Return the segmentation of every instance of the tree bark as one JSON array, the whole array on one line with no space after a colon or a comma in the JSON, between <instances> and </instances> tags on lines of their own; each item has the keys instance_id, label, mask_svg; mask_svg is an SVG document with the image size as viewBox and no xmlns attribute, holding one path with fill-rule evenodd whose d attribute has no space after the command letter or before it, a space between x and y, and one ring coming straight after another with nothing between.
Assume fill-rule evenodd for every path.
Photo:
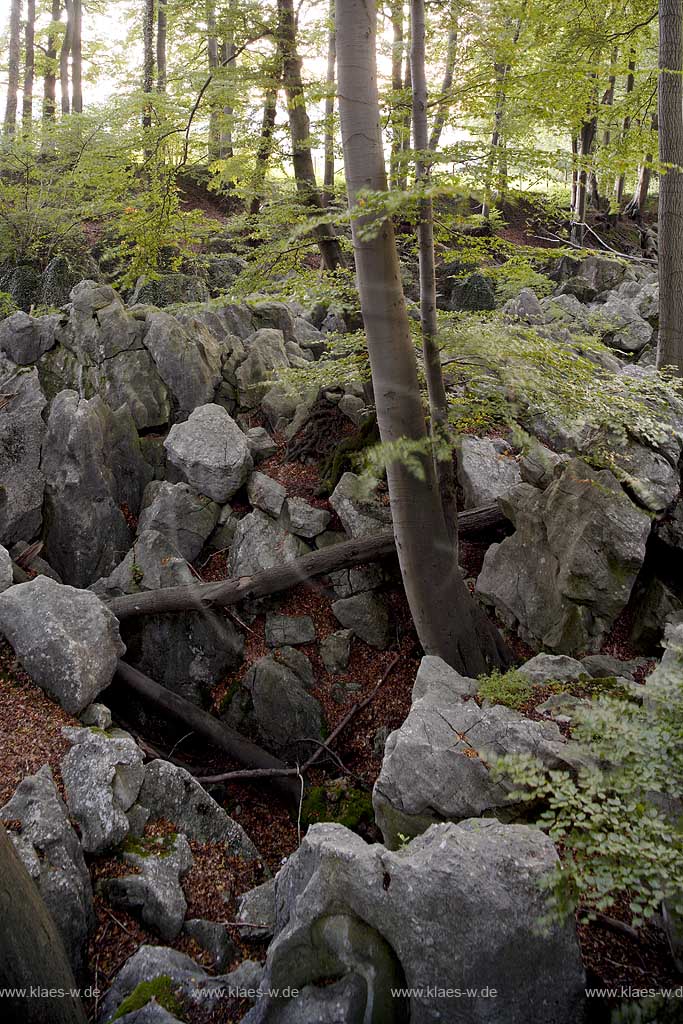
<instances>
[{"instance_id":1,"label":"tree bark","mask_svg":"<svg viewBox=\"0 0 683 1024\"><path fill-rule=\"evenodd\" d=\"M0 825L0 917L2 924L0 935L0 987L4 990L2 1000L3 1020L18 1024L86 1024L86 1016L80 1000L73 994L77 989L61 936L36 886L18 856L4 828ZM58 999L29 994L32 987L42 989L62 989L66 995ZM17 995L8 995L8 990L13 990Z\"/></svg>"},{"instance_id":2,"label":"tree bark","mask_svg":"<svg viewBox=\"0 0 683 1024\"><path fill-rule=\"evenodd\" d=\"M165 93L167 84L167 0L158 0L157 13L156 60L157 72L157 79L156 88L158 93Z\"/></svg>"},{"instance_id":3,"label":"tree bark","mask_svg":"<svg viewBox=\"0 0 683 1024\"><path fill-rule=\"evenodd\" d=\"M160 589L114 598L107 602L112 613L121 620L137 615L160 614L229 606L249 598L269 596L333 571L372 561L396 552L394 530L388 529L373 536L346 541L251 576L234 578L212 583L197 583ZM507 521L496 503L459 513L458 528L461 537L475 536L499 527Z\"/></svg>"},{"instance_id":4,"label":"tree bark","mask_svg":"<svg viewBox=\"0 0 683 1024\"><path fill-rule=\"evenodd\" d=\"M310 124L306 108L301 71L301 61L296 46L296 27L293 0L278 0L278 41L282 64L283 83L287 98L292 150L292 158L297 189L302 202L315 213L322 213L325 208L321 193L317 186L311 149ZM326 270L333 270L344 265L340 244L332 225L323 223L314 227L314 233Z\"/></svg>"},{"instance_id":5,"label":"tree bark","mask_svg":"<svg viewBox=\"0 0 683 1024\"><path fill-rule=\"evenodd\" d=\"M155 0L145 0L144 6L142 31L143 37L143 75L142 86L144 94L151 94L153 90L154 76L154 35L155 13ZM143 108L142 121L143 128L147 129L151 127L152 122L151 105L146 101Z\"/></svg>"},{"instance_id":6,"label":"tree bark","mask_svg":"<svg viewBox=\"0 0 683 1024\"><path fill-rule=\"evenodd\" d=\"M73 22L71 64L72 94L72 112L81 113L83 109L82 76L82 0L73 0Z\"/></svg>"},{"instance_id":7,"label":"tree bark","mask_svg":"<svg viewBox=\"0 0 683 1024\"><path fill-rule=\"evenodd\" d=\"M584 226L586 218L588 170L586 161L591 152L597 129L597 120L593 118L582 123L579 139L579 148L581 163L578 171L575 203L573 213L573 220L570 237L573 243L581 245L584 239L585 230Z\"/></svg>"},{"instance_id":8,"label":"tree bark","mask_svg":"<svg viewBox=\"0 0 683 1024\"><path fill-rule=\"evenodd\" d=\"M219 155L221 159L230 159L234 156L232 129L234 110L231 101L223 105L223 116L220 130L219 143ZM233 36L232 28L230 28L227 38L223 40L220 51L221 57L221 66L224 70L224 83L227 93L231 95L232 85L230 81L234 74L236 49Z\"/></svg>"},{"instance_id":9,"label":"tree bark","mask_svg":"<svg viewBox=\"0 0 683 1024\"><path fill-rule=\"evenodd\" d=\"M66 26L59 57L61 104L61 108L62 114L70 114L69 70L69 59L71 51L73 32L73 0L64 0L64 6L66 13Z\"/></svg>"},{"instance_id":10,"label":"tree bark","mask_svg":"<svg viewBox=\"0 0 683 1024\"><path fill-rule=\"evenodd\" d=\"M457 558L457 542L458 538L456 484L450 441L448 403L444 384L439 347L437 339L436 287L432 199L421 198L418 207L418 229L420 300L421 327L424 365L430 405L430 430L435 446L435 465L445 522ZM413 135L416 152L416 181L418 185L429 185L431 153L429 149L427 112L428 94L425 64L425 21L424 0L411 0L411 50ZM445 446L449 458L438 458L440 446Z\"/></svg>"},{"instance_id":11,"label":"tree bark","mask_svg":"<svg viewBox=\"0 0 683 1024\"><path fill-rule=\"evenodd\" d=\"M33 99L35 72L35 29L36 7L35 0L27 0L27 15L25 29L25 51L22 120L23 131L25 135L30 135L32 129L33 111Z\"/></svg>"},{"instance_id":12,"label":"tree bark","mask_svg":"<svg viewBox=\"0 0 683 1024\"><path fill-rule=\"evenodd\" d=\"M263 198L268 165L272 154L274 132L277 108L277 86L274 84L266 89L261 132L255 158L255 163L253 179L253 195L250 205L250 215L258 216Z\"/></svg>"},{"instance_id":13,"label":"tree bark","mask_svg":"<svg viewBox=\"0 0 683 1024\"><path fill-rule=\"evenodd\" d=\"M614 193L617 206L619 209L622 203L625 183L625 174L622 172L616 179ZM627 97L633 92L635 80L635 60L631 59L628 66L628 72L625 91ZM627 113L624 117L622 124L622 140L626 141L631 125L631 116Z\"/></svg>"},{"instance_id":14,"label":"tree bark","mask_svg":"<svg viewBox=\"0 0 683 1024\"><path fill-rule=\"evenodd\" d=\"M8 75L5 114L4 119L4 133L10 136L14 134L16 129L18 95L20 76L21 42L21 24L22 0L11 0L10 17L10 25L8 63Z\"/></svg>"},{"instance_id":15,"label":"tree bark","mask_svg":"<svg viewBox=\"0 0 683 1024\"><path fill-rule=\"evenodd\" d=\"M452 102L451 92L457 55L458 33L458 26L457 13L453 13L453 25L449 32L444 76L437 104L436 111L429 140L429 149L433 154L438 148L448 110Z\"/></svg>"},{"instance_id":16,"label":"tree bark","mask_svg":"<svg viewBox=\"0 0 683 1024\"><path fill-rule=\"evenodd\" d=\"M56 73L57 61L56 38L56 26L60 23L61 7L61 0L52 0L51 24L48 32L46 44L46 61L44 77L43 106L43 121L54 121L56 117Z\"/></svg>"},{"instance_id":17,"label":"tree bark","mask_svg":"<svg viewBox=\"0 0 683 1024\"><path fill-rule=\"evenodd\" d=\"M369 353L380 434L383 443L405 442L424 453L421 457L422 476L412 473L400 459L388 463L387 475L397 552L407 599L424 652L440 656L458 670L474 677L508 660L502 639L475 603L460 576L457 561L446 527L432 460L428 453L428 435L422 407L414 348L401 283L399 262L391 220L360 218L352 214L352 229L358 285ZM359 192L367 187L384 193L387 189L377 85L376 52L376 4L367 0L337 0L338 94L346 179L350 209L354 211ZM370 238L362 228L375 227Z\"/></svg>"},{"instance_id":18,"label":"tree bark","mask_svg":"<svg viewBox=\"0 0 683 1024\"><path fill-rule=\"evenodd\" d=\"M217 160L220 156L220 141L218 117L215 100L216 86L216 72L219 65L215 5L214 0L207 0L206 7L208 68L212 77L210 103L208 149L209 162Z\"/></svg>"},{"instance_id":19,"label":"tree bark","mask_svg":"<svg viewBox=\"0 0 683 1024\"><path fill-rule=\"evenodd\" d=\"M683 376L683 170L683 12L682 0L659 0L659 73L658 96L659 128L659 158L662 169L659 190L659 231L658 235L659 291L660 298L657 367L672 366L679 376Z\"/></svg>"},{"instance_id":20,"label":"tree bark","mask_svg":"<svg viewBox=\"0 0 683 1024\"><path fill-rule=\"evenodd\" d=\"M335 0L330 0L329 13L328 45L326 79L325 116L324 145L324 174L323 189L325 204L329 205L334 196L335 161L334 156L334 117L335 95L336 51L336 37L334 21L335 13Z\"/></svg>"},{"instance_id":21,"label":"tree bark","mask_svg":"<svg viewBox=\"0 0 683 1024\"><path fill-rule=\"evenodd\" d=\"M390 13L392 28L392 92L390 117L392 133L390 165L390 188L393 190L401 188L401 167L403 146L402 142L404 129L403 102L403 87L404 16L403 5L403 0L392 0L390 7Z\"/></svg>"},{"instance_id":22,"label":"tree bark","mask_svg":"<svg viewBox=\"0 0 683 1024\"><path fill-rule=\"evenodd\" d=\"M188 726L191 730L228 754L233 760L248 767L282 770L287 767L284 762L275 757L195 705L157 683L127 663L119 660L117 668L118 677L139 696L149 701L168 715ZM301 789L300 781L287 778L272 779L272 783L290 803L298 806Z\"/></svg>"}]
</instances>

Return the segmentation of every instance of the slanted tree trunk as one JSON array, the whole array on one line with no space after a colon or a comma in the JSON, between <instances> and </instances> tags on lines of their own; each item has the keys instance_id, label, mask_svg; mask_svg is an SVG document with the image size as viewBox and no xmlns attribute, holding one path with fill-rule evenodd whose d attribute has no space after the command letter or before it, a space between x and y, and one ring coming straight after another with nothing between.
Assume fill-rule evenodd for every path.
<instances>
[{"instance_id":1,"label":"slanted tree trunk","mask_svg":"<svg viewBox=\"0 0 683 1024\"><path fill-rule=\"evenodd\" d=\"M314 212L322 213L325 208L321 193L317 186L311 149L310 124L306 108L301 71L301 60L296 47L296 27L293 0L278 0L278 41L282 64L282 77L287 99L292 149L292 158L297 189L302 202ZM332 225L323 223L314 227L314 234L326 269L333 270L344 264L341 248Z\"/></svg>"},{"instance_id":2,"label":"slanted tree trunk","mask_svg":"<svg viewBox=\"0 0 683 1024\"><path fill-rule=\"evenodd\" d=\"M33 97L35 73L35 27L36 7L35 0L27 0L27 15L25 29L25 54L23 92L22 121L23 131L26 136L31 133L33 116Z\"/></svg>"},{"instance_id":3,"label":"slanted tree trunk","mask_svg":"<svg viewBox=\"0 0 683 1024\"><path fill-rule=\"evenodd\" d=\"M142 85L144 94L151 94L153 90L154 76L154 35L155 13L155 0L145 0L143 15L143 78ZM143 108L142 121L143 128L148 129L152 124L152 113L150 103L146 101Z\"/></svg>"},{"instance_id":4,"label":"slanted tree trunk","mask_svg":"<svg viewBox=\"0 0 683 1024\"><path fill-rule=\"evenodd\" d=\"M399 458L389 463L387 474L397 551L405 590L418 635L425 652L440 656L460 671L475 676L506 660L503 642L484 614L479 610L461 578L452 542L448 535L428 442L408 317L401 285L400 269L392 221L351 216L358 285L370 359L379 427L383 443L402 442L422 451L422 478L411 472ZM350 208L354 212L359 191L365 188L387 191L377 85L376 52L376 8L374 0L337 0L338 95L346 179ZM375 227L370 238L360 228Z\"/></svg>"},{"instance_id":5,"label":"slanted tree trunk","mask_svg":"<svg viewBox=\"0 0 683 1024\"><path fill-rule=\"evenodd\" d=\"M620 208L622 203L625 183L625 175L623 172L616 178L614 191L617 207ZM628 72L625 91L627 97L633 92L635 80L635 61L631 59L628 66ZM631 117L628 112L624 117L622 124L622 140L626 139L631 126Z\"/></svg>"},{"instance_id":6,"label":"slanted tree trunk","mask_svg":"<svg viewBox=\"0 0 683 1024\"><path fill-rule=\"evenodd\" d=\"M335 0L330 0L326 81L325 114L324 145L324 170L323 191L326 205L332 201L334 194L335 161L334 156L334 117L335 95L336 43L336 36L334 24L335 10Z\"/></svg>"},{"instance_id":7,"label":"slanted tree trunk","mask_svg":"<svg viewBox=\"0 0 683 1024\"><path fill-rule=\"evenodd\" d=\"M255 217L259 213L264 193L264 189L268 165L272 154L277 105L277 88L275 84L269 86L265 94L263 115L261 131L255 159L255 165L253 179L253 195L250 206L250 214Z\"/></svg>"},{"instance_id":8,"label":"slanted tree trunk","mask_svg":"<svg viewBox=\"0 0 683 1024\"><path fill-rule=\"evenodd\" d=\"M81 1002L73 993L77 991L76 984L60 934L36 886L18 856L4 828L0 825L0 917L2 921L0 932L0 987L3 991L2 1000L3 1020L16 1024L86 1024L86 1016ZM59 998L42 997L34 993L36 989L61 989L66 994ZM13 990L17 994L9 995L7 990Z\"/></svg>"},{"instance_id":9,"label":"slanted tree trunk","mask_svg":"<svg viewBox=\"0 0 683 1024\"><path fill-rule=\"evenodd\" d=\"M658 103L659 121L659 159L662 170L659 191L658 239L659 289L659 333L657 359L657 367L672 366L679 376L683 376L683 170L683 12L682 0L659 0L659 23L660 27Z\"/></svg>"},{"instance_id":10,"label":"slanted tree trunk","mask_svg":"<svg viewBox=\"0 0 683 1024\"><path fill-rule=\"evenodd\" d=\"M11 0L7 90L4 120L4 131L6 135L13 135L16 129L18 95L20 76L21 42L21 24L22 0Z\"/></svg>"},{"instance_id":11,"label":"slanted tree trunk","mask_svg":"<svg viewBox=\"0 0 683 1024\"><path fill-rule=\"evenodd\" d=\"M72 100L72 112L81 113L83 109L82 80L82 5L81 0L73 0L73 24L71 58Z\"/></svg>"},{"instance_id":12,"label":"slanted tree trunk","mask_svg":"<svg viewBox=\"0 0 683 1024\"><path fill-rule=\"evenodd\" d=\"M166 92L167 80L167 0L158 0L157 13L156 60L157 72L157 82L156 86L157 92L162 93Z\"/></svg>"},{"instance_id":13,"label":"slanted tree trunk","mask_svg":"<svg viewBox=\"0 0 683 1024\"><path fill-rule=\"evenodd\" d=\"M51 23L46 42L45 67L43 91L43 120L47 122L56 120L56 81L57 51L56 46L57 26L60 20L61 10L61 0L52 0Z\"/></svg>"},{"instance_id":14,"label":"slanted tree trunk","mask_svg":"<svg viewBox=\"0 0 683 1024\"><path fill-rule=\"evenodd\" d=\"M423 197L419 202L418 217L419 268L421 325L424 363L430 406L430 428L436 451L435 466L446 526L457 556L457 514L456 485L448 424L448 408L437 338L436 291L432 199ZM418 155L416 161L416 181L418 185L427 185L430 178L430 161L427 112L428 94L425 65L425 21L424 0L411 0L411 48L413 131L414 144ZM439 446L445 446L449 457L438 458Z\"/></svg>"},{"instance_id":15,"label":"slanted tree trunk","mask_svg":"<svg viewBox=\"0 0 683 1024\"><path fill-rule=\"evenodd\" d=\"M73 0L64 0L64 6L66 13L66 25L59 57L61 104L61 108L62 114L70 114L69 70L69 59L71 51L73 32Z\"/></svg>"},{"instance_id":16,"label":"slanted tree trunk","mask_svg":"<svg viewBox=\"0 0 683 1024\"><path fill-rule=\"evenodd\" d=\"M433 154L438 148L439 144L448 111L452 103L452 97L451 92L457 55L458 35L458 23L457 12L452 15L453 20L448 39L445 71L439 96L437 102L435 115L429 140L429 149Z\"/></svg>"}]
</instances>

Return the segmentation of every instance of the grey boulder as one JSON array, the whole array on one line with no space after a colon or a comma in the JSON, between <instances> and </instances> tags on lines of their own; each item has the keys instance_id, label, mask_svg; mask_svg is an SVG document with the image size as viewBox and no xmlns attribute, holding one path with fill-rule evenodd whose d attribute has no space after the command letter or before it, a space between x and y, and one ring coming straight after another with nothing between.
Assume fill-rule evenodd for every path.
<instances>
[{"instance_id":1,"label":"grey boulder","mask_svg":"<svg viewBox=\"0 0 683 1024\"><path fill-rule=\"evenodd\" d=\"M117 845L129 834L129 824L127 814L136 802L142 784L144 771L142 751L127 733L114 729L106 733L97 729L68 727L62 731L73 745L60 764L70 813L79 826L83 848L86 852L97 854Z\"/></svg>"},{"instance_id":2,"label":"grey boulder","mask_svg":"<svg viewBox=\"0 0 683 1024\"><path fill-rule=\"evenodd\" d=\"M8 803L0 809L0 819L19 821L19 831L9 830L9 835L23 863L36 885L61 934L75 977L81 978L87 965L87 942L95 921L90 878L79 840L69 821L66 808L55 786L50 768L46 764L35 775L24 778Z\"/></svg>"},{"instance_id":3,"label":"grey boulder","mask_svg":"<svg viewBox=\"0 0 683 1024\"><path fill-rule=\"evenodd\" d=\"M229 856L238 856L246 860L259 860L259 853L241 826L231 818L187 771L164 760L158 759L146 764L144 772L144 778L138 800L141 805L148 809L153 818L163 818L171 822L185 835L202 843L220 843L224 845Z\"/></svg>"},{"instance_id":4,"label":"grey boulder","mask_svg":"<svg viewBox=\"0 0 683 1024\"><path fill-rule=\"evenodd\" d=\"M0 358L0 399L2 403L0 439L0 542L8 546L19 540L31 542L41 526L44 488L44 478L40 468L41 448L45 432L45 425L42 416L46 401L35 369L18 372Z\"/></svg>"},{"instance_id":5,"label":"grey boulder","mask_svg":"<svg viewBox=\"0 0 683 1024\"><path fill-rule=\"evenodd\" d=\"M277 522L260 510L256 510L241 519L235 532L229 558L229 575L234 576L248 576L280 565L285 562L297 559L308 550L302 541L290 534Z\"/></svg>"},{"instance_id":6,"label":"grey boulder","mask_svg":"<svg viewBox=\"0 0 683 1024\"><path fill-rule=\"evenodd\" d=\"M227 502L244 483L252 469L253 461L246 438L235 422L222 407L214 404L207 404L194 410L186 422L173 425L164 443L170 461L180 472L188 484L194 489L221 504Z\"/></svg>"},{"instance_id":7,"label":"grey boulder","mask_svg":"<svg viewBox=\"0 0 683 1024\"><path fill-rule=\"evenodd\" d=\"M589 674L585 666L582 662L564 655L554 655L541 653L530 659L519 667L519 672L524 675L533 683L544 683L548 681L565 682L577 681L581 676Z\"/></svg>"},{"instance_id":8,"label":"grey boulder","mask_svg":"<svg viewBox=\"0 0 683 1024\"><path fill-rule=\"evenodd\" d=\"M333 602L331 607L336 618L344 628L349 629L359 638L371 646L384 650L391 642L391 625L387 602L383 597L372 592L364 592Z\"/></svg>"},{"instance_id":9,"label":"grey boulder","mask_svg":"<svg viewBox=\"0 0 683 1024\"><path fill-rule=\"evenodd\" d=\"M194 492L186 483L173 484L165 481L152 481L145 490L142 509L137 530L138 535L149 529L153 529L167 538L183 557L190 563L197 557L216 526L220 513L220 507L208 497Z\"/></svg>"},{"instance_id":10,"label":"grey boulder","mask_svg":"<svg viewBox=\"0 0 683 1024\"><path fill-rule=\"evenodd\" d=\"M13 585L13 572L12 559L10 554L4 546L0 545L0 594Z\"/></svg>"},{"instance_id":11,"label":"grey boulder","mask_svg":"<svg viewBox=\"0 0 683 1024\"><path fill-rule=\"evenodd\" d=\"M0 632L8 639L21 663L33 680L55 698L65 710L78 715L111 683L118 658L125 652L116 618L94 594L61 585L42 575L28 582L14 586L0 595Z\"/></svg>"},{"instance_id":12,"label":"grey boulder","mask_svg":"<svg viewBox=\"0 0 683 1024\"><path fill-rule=\"evenodd\" d=\"M348 472L343 474L330 498L330 504L337 514L346 532L352 537L359 537L373 535L391 527L391 514L389 508L381 503L376 495L369 496L364 489L359 477Z\"/></svg>"},{"instance_id":13,"label":"grey boulder","mask_svg":"<svg viewBox=\"0 0 683 1024\"><path fill-rule=\"evenodd\" d=\"M29 316L26 312L18 311L0 322L0 351L5 353L14 363L22 366L36 363L41 356L55 344L55 317L51 316L36 318Z\"/></svg>"},{"instance_id":14,"label":"grey boulder","mask_svg":"<svg viewBox=\"0 0 683 1024\"><path fill-rule=\"evenodd\" d=\"M627 603L645 556L645 546L651 527L650 517L629 500L610 470L597 470L577 458L567 463L563 473L542 493L527 484L519 484L501 501L504 512L516 527L516 533L488 549L475 590L484 602L495 607L502 619L525 639L556 653L573 654L594 651Z\"/></svg>"},{"instance_id":15,"label":"grey boulder","mask_svg":"<svg viewBox=\"0 0 683 1024\"><path fill-rule=\"evenodd\" d=\"M465 436L459 444L457 454L457 478L463 492L465 508L472 508L495 502L500 496L505 494L521 480L519 468L516 461L500 449L502 445L494 443L491 439Z\"/></svg>"},{"instance_id":16,"label":"grey boulder","mask_svg":"<svg viewBox=\"0 0 683 1024\"><path fill-rule=\"evenodd\" d=\"M272 878L239 897L236 921L246 924L243 930L244 937L252 941L268 940L273 937L275 926L275 898L276 880Z\"/></svg>"},{"instance_id":17,"label":"grey boulder","mask_svg":"<svg viewBox=\"0 0 683 1024\"><path fill-rule=\"evenodd\" d=\"M252 507L260 509L274 517L279 516L285 502L287 495L286 489L275 480L259 472L255 472L250 476L247 486L247 496Z\"/></svg>"},{"instance_id":18,"label":"grey boulder","mask_svg":"<svg viewBox=\"0 0 683 1024\"><path fill-rule=\"evenodd\" d=\"M303 499L298 497L290 497L285 501L282 517L283 524L291 533L304 538L311 539L322 533L326 529L331 518L330 513L323 509L317 508L311 505Z\"/></svg>"},{"instance_id":19,"label":"grey boulder","mask_svg":"<svg viewBox=\"0 0 683 1024\"><path fill-rule=\"evenodd\" d=\"M184 933L194 940L198 945L210 955L212 968L218 971L222 971L233 961L238 958L238 950L231 938L226 926L220 923L203 919L191 919L185 921L183 928Z\"/></svg>"},{"instance_id":20,"label":"grey boulder","mask_svg":"<svg viewBox=\"0 0 683 1024\"><path fill-rule=\"evenodd\" d=\"M349 629L335 631L320 642L320 653L324 666L329 673L336 674L345 671L349 664L353 631Z\"/></svg>"},{"instance_id":21,"label":"grey boulder","mask_svg":"<svg viewBox=\"0 0 683 1024\"><path fill-rule=\"evenodd\" d=\"M275 647L290 646L312 642L316 636L315 626L310 616L289 616L271 613L266 616L265 629L265 639L268 646Z\"/></svg>"},{"instance_id":22,"label":"grey boulder","mask_svg":"<svg viewBox=\"0 0 683 1024\"><path fill-rule=\"evenodd\" d=\"M182 928L187 906L180 880L192 866L194 860L185 835L168 836L147 838L125 846L122 855L124 863L138 870L136 874L103 879L100 884L101 892L113 906L131 911L139 916L143 923L155 929L165 941L172 941L177 937Z\"/></svg>"},{"instance_id":23,"label":"grey boulder","mask_svg":"<svg viewBox=\"0 0 683 1024\"><path fill-rule=\"evenodd\" d=\"M308 986L316 986L316 1003L320 1005L325 978L345 979L344 997L348 1000L356 978L363 983L354 990L362 1006L351 1019L424 1024L461 1019L473 1024L580 1024L584 1019L584 976L573 918L552 922L544 934L537 926L549 909L540 882L558 863L553 842L539 830L519 825L508 826L487 819L474 819L460 824L439 824L398 852L390 852L380 845L370 845L339 824L312 825L300 847L277 876L277 934L269 949L262 986L267 991L247 1017L248 1024L272 1024L307 1019L297 1014L298 999L283 991L287 984L303 991L304 1005L308 1005ZM454 1001L450 988L472 993ZM413 990L402 998L396 998L395 988Z\"/></svg>"}]
</instances>

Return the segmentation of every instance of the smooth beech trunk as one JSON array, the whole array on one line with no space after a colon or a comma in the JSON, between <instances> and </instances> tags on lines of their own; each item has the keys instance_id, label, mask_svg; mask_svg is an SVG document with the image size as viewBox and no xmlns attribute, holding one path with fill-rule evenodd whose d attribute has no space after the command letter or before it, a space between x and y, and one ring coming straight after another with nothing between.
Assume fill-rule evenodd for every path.
<instances>
[{"instance_id":1,"label":"smooth beech trunk","mask_svg":"<svg viewBox=\"0 0 683 1024\"><path fill-rule=\"evenodd\" d=\"M60 0L52 0L51 17L51 22L47 35L45 57L45 69L43 83L43 120L48 122L56 119L56 81L57 59L56 39L61 13L61 5Z\"/></svg>"},{"instance_id":2,"label":"smooth beech trunk","mask_svg":"<svg viewBox=\"0 0 683 1024\"><path fill-rule=\"evenodd\" d=\"M27 14L24 39L25 43L25 55L22 114L22 124L24 135L31 134L33 112L33 97L35 73L35 29L36 7L35 0L27 0Z\"/></svg>"},{"instance_id":3,"label":"smooth beech trunk","mask_svg":"<svg viewBox=\"0 0 683 1024\"><path fill-rule=\"evenodd\" d=\"M155 7L154 0L145 0L143 12L143 75L142 86L144 94L152 94L154 78L154 39ZM142 122L143 128L150 128L152 123L151 106L147 101L143 109Z\"/></svg>"},{"instance_id":4,"label":"smooth beech trunk","mask_svg":"<svg viewBox=\"0 0 683 1024\"><path fill-rule=\"evenodd\" d=\"M389 463L387 473L396 545L405 591L419 638L425 652L440 656L461 672L475 676L505 662L507 656L501 638L475 603L460 576L453 543L448 536L432 460L428 452L428 438L417 374L417 366L400 276L400 269L392 224L389 218L369 225L367 219L353 216L359 192L365 188L386 192L387 184L382 139L376 65L376 5L370 0L337 0L338 95L347 189L352 216L352 229L358 285L368 346L380 434L384 443L407 441L423 448L422 477L410 472L400 459ZM367 238L365 230L371 225L375 229Z\"/></svg>"},{"instance_id":5,"label":"smooth beech trunk","mask_svg":"<svg viewBox=\"0 0 683 1024\"><path fill-rule=\"evenodd\" d=\"M255 164L253 178L253 195L250 205L250 213L253 217L258 215L263 200L268 166L272 154L277 108L277 87L274 83L268 87L265 96L261 132L255 158Z\"/></svg>"},{"instance_id":6,"label":"smooth beech trunk","mask_svg":"<svg viewBox=\"0 0 683 1024\"><path fill-rule=\"evenodd\" d=\"M659 22L660 26L658 106L659 116L659 157L663 172L660 179L659 193L658 238L660 303L657 366L673 366L678 374L683 377L683 171L683 19L683 6L680 0L659 0Z\"/></svg>"},{"instance_id":7,"label":"smooth beech trunk","mask_svg":"<svg viewBox=\"0 0 683 1024\"><path fill-rule=\"evenodd\" d=\"M73 994L77 989L60 934L35 885L18 856L4 828L0 826L0 962L0 988L4 989L1 1003L4 1021L20 1024L86 1024L86 1016L80 1000ZM38 995L34 989L62 989L65 994L59 998Z\"/></svg>"},{"instance_id":8,"label":"smooth beech trunk","mask_svg":"<svg viewBox=\"0 0 683 1024\"><path fill-rule=\"evenodd\" d=\"M73 0L73 23L71 57L72 103L72 112L81 113L83 109L82 78L82 5L81 0Z\"/></svg>"},{"instance_id":9,"label":"smooth beech trunk","mask_svg":"<svg viewBox=\"0 0 683 1024\"><path fill-rule=\"evenodd\" d=\"M435 152L438 148L448 111L453 102L452 91L455 66L457 54L458 38L458 26L457 13L453 13L453 25L449 32L445 70L429 141L429 150Z\"/></svg>"},{"instance_id":10,"label":"smooth beech trunk","mask_svg":"<svg viewBox=\"0 0 683 1024\"><path fill-rule=\"evenodd\" d=\"M157 92L162 93L166 92L167 77L167 0L158 0L157 17L156 55L157 73L157 81L156 86Z\"/></svg>"},{"instance_id":11,"label":"smooth beech trunk","mask_svg":"<svg viewBox=\"0 0 683 1024\"><path fill-rule=\"evenodd\" d=\"M448 424L448 406L437 339L436 287L432 199L421 198L418 209L418 223L420 306L424 366L430 405L430 428L434 442L444 444L450 453L450 440ZM428 96L425 63L425 17L424 0L411 0L411 63L413 94L412 100L414 145L417 152L416 167L416 183L427 186L430 176L431 153L429 149L427 112ZM448 459L435 460L435 466L446 525L457 554L457 514L456 483L452 454Z\"/></svg>"},{"instance_id":12,"label":"smooth beech trunk","mask_svg":"<svg viewBox=\"0 0 683 1024\"><path fill-rule=\"evenodd\" d=\"M310 121L307 112L301 71L302 63L296 45L296 23L293 0L278 0L278 41L282 65L282 77L287 100L292 148L292 159L297 189L302 202L314 212L323 213L325 206L321 192L317 185L311 147ZM314 228L314 234L326 269L333 270L344 264L340 243L331 224L321 223Z\"/></svg>"},{"instance_id":13,"label":"smooth beech trunk","mask_svg":"<svg viewBox=\"0 0 683 1024\"><path fill-rule=\"evenodd\" d=\"M63 0L66 13L66 25L59 56L61 107L62 114L68 114L70 110L69 71L69 64L73 35L73 0Z\"/></svg>"},{"instance_id":14,"label":"smooth beech trunk","mask_svg":"<svg viewBox=\"0 0 683 1024\"><path fill-rule=\"evenodd\" d=\"M5 134L10 135L14 134L16 127L18 95L20 72L21 44L21 11L22 5L21 0L12 0L10 11L10 23L7 88L4 122L4 128Z\"/></svg>"},{"instance_id":15,"label":"smooth beech trunk","mask_svg":"<svg viewBox=\"0 0 683 1024\"><path fill-rule=\"evenodd\" d=\"M326 204L330 203L334 196L334 181L335 171L334 148L334 116L335 94L336 54L336 36L334 24L335 8L335 0L330 0L328 36L328 44L326 82L325 113L324 146L324 177L323 181L324 197Z\"/></svg>"},{"instance_id":16,"label":"smooth beech trunk","mask_svg":"<svg viewBox=\"0 0 683 1024\"><path fill-rule=\"evenodd\" d=\"M617 178L615 182L615 201L618 208L620 208L622 203L625 183L625 174L622 172ZM632 58L629 62L628 69L625 92L627 97L633 92L635 81L635 62ZM631 126L631 116L628 112L624 117L622 124L622 140L626 139Z\"/></svg>"}]
</instances>

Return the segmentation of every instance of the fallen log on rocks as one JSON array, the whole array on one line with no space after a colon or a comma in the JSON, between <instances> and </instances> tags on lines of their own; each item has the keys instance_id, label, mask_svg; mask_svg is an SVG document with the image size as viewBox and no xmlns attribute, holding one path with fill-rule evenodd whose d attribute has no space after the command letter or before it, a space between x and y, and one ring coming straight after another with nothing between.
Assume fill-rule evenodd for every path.
<instances>
[{"instance_id":1,"label":"fallen log on rocks","mask_svg":"<svg viewBox=\"0 0 683 1024\"><path fill-rule=\"evenodd\" d=\"M120 660L117 666L117 674L127 687L169 716L181 722L194 732L225 752L235 761L250 768L264 769L273 772L272 784L291 805L298 808L301 792L301 782L296 778L297 770L288 768L283 762L189 701L154 681L132 666Z\"/></svg>"},{"instance_id":2,"label":"fallen log on rocks","mask_svg":"<svg viewBox=\"0 0 683 1024\"><path fill-rule=\"evenodd\" d=\"M111 611L120 619L143 614L156 614L206 609L212 606L228 606L249 598L264 597L290 588L311 578L392 554L396 550L393 530L385 530L373 536L346 541L250 576L234 578L211 583L199 583L167 588L114 598L107 602ZM459 537L466 538L501 525L507 521L497 503L459 513L458 517Z\"/></svg>"}]
</instances>

